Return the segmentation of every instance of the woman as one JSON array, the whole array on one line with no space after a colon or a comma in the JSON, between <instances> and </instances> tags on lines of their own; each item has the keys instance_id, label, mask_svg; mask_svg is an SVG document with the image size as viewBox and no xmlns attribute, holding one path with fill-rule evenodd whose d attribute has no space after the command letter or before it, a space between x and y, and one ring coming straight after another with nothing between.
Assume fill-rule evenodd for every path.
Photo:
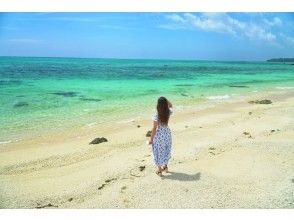
<instances>
[{"instance_id":1,"label":"woman","mask_svg":"<svg viewBox=\"0 0 294 220\"><path fill-rule=\"evenodd\" d=\"M153 121L153 127L151 137L149 143L150 144L152 144L152 149L155 163L158 168L156 172L157 175L162 176L162 172L164 171L168 172L168 162L171 156L171 151L172 143L171 132L168 126L169 118L172 112L172 104L164 97L160 97L157 102L157 114L156 114L152 117Z\"/></svg>"}]
</instances>

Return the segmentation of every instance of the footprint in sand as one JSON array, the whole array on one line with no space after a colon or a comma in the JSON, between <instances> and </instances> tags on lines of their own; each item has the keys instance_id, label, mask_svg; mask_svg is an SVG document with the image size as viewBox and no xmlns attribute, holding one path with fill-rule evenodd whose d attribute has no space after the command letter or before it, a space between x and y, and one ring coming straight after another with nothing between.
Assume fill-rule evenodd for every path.
<instances>
[{"instance_id":1,"label":"footprint in sand","mask_svg":"<svg viewBox=\"0 0 294 220\"><path fill-rule=\"evenodd\" d=\"M104 188L106 184L102 184L99 188L98 186L98 190L100 190Z\"/></svg>"},{"instance_id":2,"label":"footprint in sand","mask_svg":"<svg viewBox=\"0 0 294 220\"><path fill-rule=\"evenodd\" d=\"M270 135L276 132L280 131L280 129L275 129L277 130L273 129L271 130L270 131L269 135Z\"/></svg>"},{"instance_id":3,"label":"footprint in sand","mask_svg":"<svg viewBox=\"0 0 294 220\"><path fill-rule=\"evenodd\" d=\"M215 155L214 149L215 150L217 149L213 147L212 147L209 148L209 153L213 155Z\"/></svg>"},{"instance_id":4,"label":"footprint in sand","mask_svg":"<svg viewBox=\"0 0 294 220\"><path fill-rule=\"evenodd\" d=\"M244 135L249 138L253 138L249 132L244 131L243 134Z\"/></svg>"},{"instance_id":5,"label":"footprint in sand","mask_svg":"<svg viewBox=\"0 0 294 220\"><path fill-rule=\"evenodd\" d=\"M128 199L124 199L123 202L126 208L129 208L130 206L130 201Z\"/></svg>"},{"instance_id":6,"label":"footprint in sand","mask_svg":"<svg viewBox=\"0 0 294 220\"><path fill-rule=\"evenodd\" d=\"M131 201L124 197L126 196L124 195L127 188L127 186L122 186L120 191L122 198L123 203L126 208L128 208L132 205L131 204L130 205Z\"/></svg>"},{"instance_id":7,"label":"footprint in sand","mask_svg":"<svg viewBox=\"0 0 294 220\"><path fill-rule=\"evenodd\" d=\"M97 190L101 190L107 185L113 181L117 180L117 178L113 178L105 180L105 182L97 188L99 189Z\"/></svg>"},{"instance_id":8,"label":"footprint in sand","mask_svg":"<svg viewBox=\"0 0 294 220\"><path fill-rule=\"evenodd\" d=\"M123 186L122 188L121 186L121 191L119 192L124 193L127 188L127 186Z\"/></svg>"},{"instance_id":9,"label":"footprint in sand","mask_svg":"<svg viewBox=\"0 0 294 220\"><path fill-rule=\"evenodd\" d=\"M144 165L140 166L138 168L134 168L130 170L130 175L134 177L143 177L145 174L145 172L142 172L145 170L146 166Z\"/></svg>"},{"instance_id":10,"label":"footprint in sand","mask_svg":"<svg viewBox=\"0 0 294 220\"><path fill-rule=\"evenodd\" d=\"M58 208L58 205L54 205L50 203L43 205L41 205L37 203L38 206L35 207L36 209L49 208L47 207L52 208Z\"/></svg>"},{"instance_id":11,"label":"footprint in sand","mask_svg":"<svg viewBox=\"0 0 294 220\"><path fill-rule=\"evenodd\" d=\"M117 178L113 178L105 180L105 183L109 183L115 180L117 180Z\"/></svg>"},{"instance_id":12,"label":"footprint in sand","mask_svg":"<svg viewBox=\"0 0 294 220\"><path fill-rule=\"evenodd\" d=\"M145 166L140 166L139 169L142 173L143 170L145 170Z\"/></svg>"}]
</instances>

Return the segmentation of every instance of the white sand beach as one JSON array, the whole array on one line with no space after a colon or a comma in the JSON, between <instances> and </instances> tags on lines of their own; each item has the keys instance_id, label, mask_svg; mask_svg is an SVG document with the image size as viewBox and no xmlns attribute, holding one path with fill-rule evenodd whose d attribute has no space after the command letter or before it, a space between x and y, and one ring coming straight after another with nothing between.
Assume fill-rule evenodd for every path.
<instances>
[{"instance_id":1,"label":"white sand beach","mask_svg":"<svg viewBox=\"0 0 294 220\"><path fill-rule=\"evenodd\" d=\"M130 119L106 124L92 124L81 129L72 128L72 130L53 136L40 136L30 140L2 144L0 150L0 208L294 208L294 89L288 89L249 94L245 96L219 100L212 99L204 103L180 108L175 105L175 112L170 121L173 138L172 158L169 165L169 172L161 178L155 174L155 167L152 157L151 147L146 145L146 132L151 129L151 111L144 112L146 117ZM89 145L90 141L96 137L106 137L109 141L96 145ZM271 99L272 104L249 104L249 100Z\"/></svg>"}]
</instances>

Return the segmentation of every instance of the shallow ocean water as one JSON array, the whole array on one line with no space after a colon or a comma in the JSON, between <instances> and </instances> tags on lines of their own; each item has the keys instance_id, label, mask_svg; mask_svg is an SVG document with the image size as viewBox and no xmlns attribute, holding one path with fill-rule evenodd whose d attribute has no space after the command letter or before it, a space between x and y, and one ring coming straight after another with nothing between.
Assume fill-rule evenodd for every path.
<instances>
[{"instance_id":1,"label":"shallow ocean water","mask_svg":"<svg viewBox=\"0 0 294 220\"><path fill-rule=\"evenodd\" d=\"M279 89L290 89L294 87L294 65L262 62L236 62L202 61L150 60L91 59L67 58L46 58L0 57L0 144L15 140L23 134L37 133L41 130L60 129L61 131L68 126L83 126L89 124L114 121L129 115L136 115L148 109L153 109L159 96L164 95L178 105L186 105L195 104L207 100L217 100L228 99L234 95L274 88Z\"/></svg>"}]
</instances>

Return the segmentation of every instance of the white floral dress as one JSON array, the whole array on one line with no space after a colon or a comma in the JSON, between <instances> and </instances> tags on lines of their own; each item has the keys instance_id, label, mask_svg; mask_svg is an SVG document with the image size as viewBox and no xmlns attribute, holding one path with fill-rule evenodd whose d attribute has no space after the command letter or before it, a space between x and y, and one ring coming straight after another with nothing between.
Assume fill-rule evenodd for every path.
<instances>
[{"instance_id":1,"label":"white floral dress","mask_svg":"<svg viewBox=\"0 0 294 220\"><path fill-rule=\"evenodd\" d=\"M172 142L171 132L168 126L166 125L161 124L158 119L158 115L156 114L152 116L153 121L159 122L158 123L158 127L157 125L156 133L153 140L152 147L153 154L154 158L154 161L157 166L162 166L167 165L170 158L171 158L171 154ZM172 110L170 107L170 114L172 114Z\"/></svg>"}]
</instances>

